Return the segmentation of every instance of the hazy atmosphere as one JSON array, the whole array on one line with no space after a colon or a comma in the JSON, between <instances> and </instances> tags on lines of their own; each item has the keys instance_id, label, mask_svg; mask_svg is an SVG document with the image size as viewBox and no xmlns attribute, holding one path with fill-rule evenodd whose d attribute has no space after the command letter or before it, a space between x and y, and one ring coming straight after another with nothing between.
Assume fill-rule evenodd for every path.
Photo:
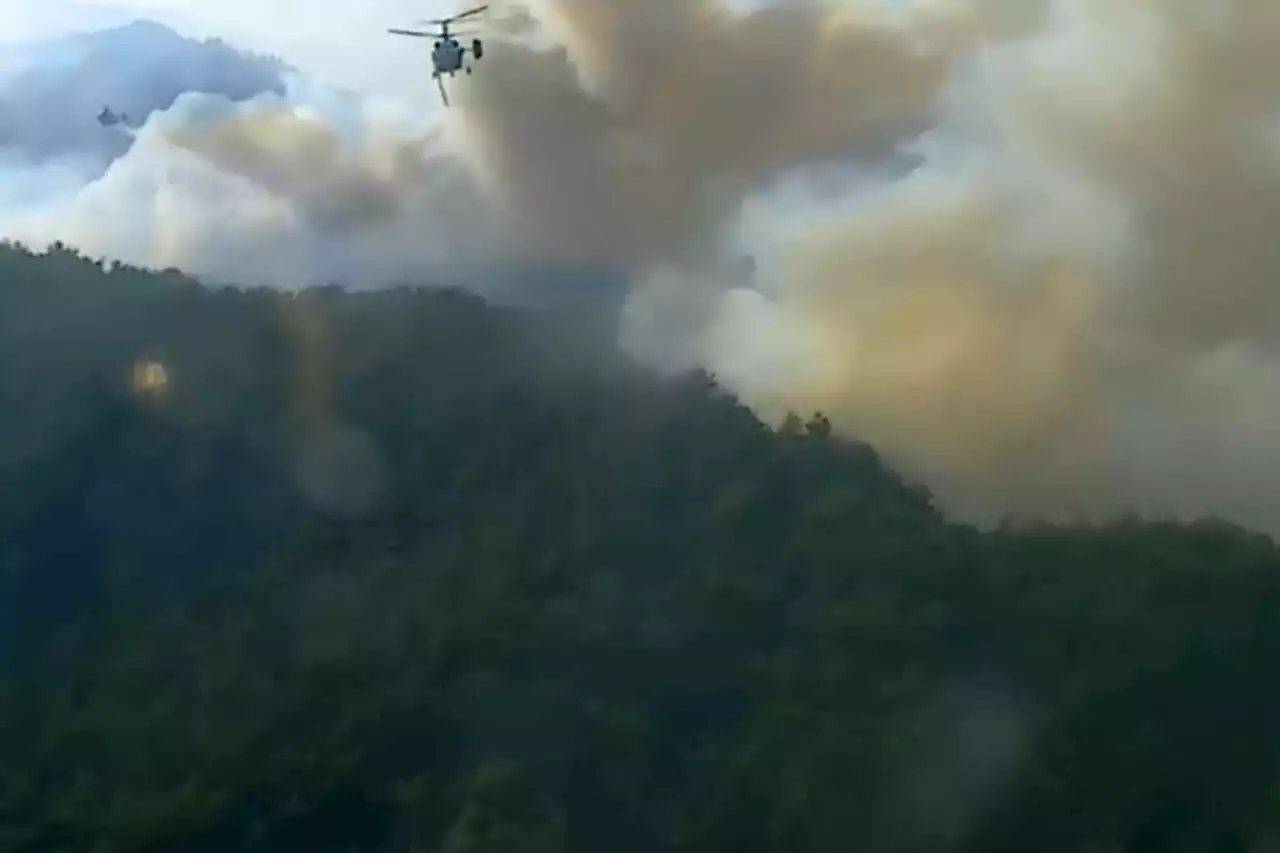
<instances>
[{"instance_id":1,"label":"hazy atmosphere","mask_svg":"<svg viewBox=\"0 0 1280 853\"><path fill-rule=\"evenodd\" d=\"M1001 514L1215 514L1280 533L1280 482L1268 469L1280 455L1280 249L1271 226L1280 212L1280 139L1274 78L1280 70L1280 6L1260 0L945 2L777 2L742 10L691 0L543 0L527 8L497 4L484 27L490 48L473 78L452 80L455 110L440 109L422 43L388 37L384 28L455 10L444 3L206 3L157 1L125 7L36 1L5 4L0 25L0 234L37 245L60 239L89 253L239 282L291 288L334 280L368 288L403 280L469 280L518 268L608 270L631 278L623 342L660 367L706 366L771 421L789 409L826 411L838 429L868 440L905 473L922 479L958 517L982 519ZM136 128L100 128L94 117L104 104L129 114ZM140 17L158 22L89 37L68 33L123 25ZM731 260L754 257L753 275ZM178 39L224 38L224 46Z\"/></svg>"}]
</instances>

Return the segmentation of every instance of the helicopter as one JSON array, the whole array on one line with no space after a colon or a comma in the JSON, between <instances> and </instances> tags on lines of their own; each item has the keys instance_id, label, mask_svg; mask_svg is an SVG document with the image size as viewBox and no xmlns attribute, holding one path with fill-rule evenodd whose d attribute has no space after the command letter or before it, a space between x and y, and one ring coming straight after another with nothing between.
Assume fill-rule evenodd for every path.
<instances>
[{"instance_id":1,"label":"helicopter","mask_svg":"<svg viewBox=\"0 0 1280 853\"><path fill-rule=\"evenodd\" d=\"M469 52L474 60L480 60L484 54L484 47L480 38L473 38L469 47L460 45L455 35L450 33L450 25L457 21L482 13L490 7L486 4L471 9L448 18L419 22L439 27L438 31L428 31L401 29L389 29L388 33L405 36L435 39L431 56L433 67L432 78L437 81L443 103L447 107L451 106L443 81L443 75L453 78L460 69L467 74L472 74L472 66L466 62L466 56Z\"/></svg>"},{"instance_id":2,"label":"helicopter","mask_svg":"<svg viewBox=\"0 0 1280 853\"><path fill-rule=\"evenodd\" d=\"M97 115L97 120L103 127L107 127L126 123L129 117L124 113L115 113L109 107L104 105L103 110Z\"/></svg>"}]
</instances>

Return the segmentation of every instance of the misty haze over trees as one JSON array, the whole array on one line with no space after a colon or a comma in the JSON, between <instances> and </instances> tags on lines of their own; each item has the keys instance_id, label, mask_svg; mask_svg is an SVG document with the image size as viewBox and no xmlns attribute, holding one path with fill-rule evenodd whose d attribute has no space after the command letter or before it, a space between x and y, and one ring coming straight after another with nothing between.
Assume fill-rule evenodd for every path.
<instances>
[{"instance_id":1,"label":"misty haze over trees","mask_svg":"<svg viewBox=\"0 0 1280 853\"><path fill-rule=\"evenodd\" d=\"M453 290L404 288L357 294L327 288L299 294L204 288L178 274L106 267L61 248L44 257L7 247L0 254L0 851L375 853L844 853L848 851L1266 851L1280 841L1279 693L1272 684L1280 647L1280 557L1270 539L1216 521L977 530L941 518L926 492L901 481L868 446L839 439L819 414L770 428L701 373L661 380L633 366L567 316L499 306Z\"/></svg>"}]
</instances>

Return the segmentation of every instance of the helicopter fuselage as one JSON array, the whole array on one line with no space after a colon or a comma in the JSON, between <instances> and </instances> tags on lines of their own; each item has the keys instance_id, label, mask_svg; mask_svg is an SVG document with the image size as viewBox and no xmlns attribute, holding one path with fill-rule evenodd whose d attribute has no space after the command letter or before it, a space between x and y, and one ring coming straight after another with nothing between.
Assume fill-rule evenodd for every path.
<instances>
[{"instance_id":1,"label":"helicopter fuselage","mask_svg":"<svg viewBox=\"0 0 1280 853\"><path fill-rule=\"evenodd\" d=\"M98 114L97 119L102 126L106 127L124 123L127 121L127 116L123 113L117 113L113 111L108 107L104 106L102 112Z\"/></svg>"},{"instance_id":2,"label":"helicopter fuselage","mask_svg":"<svg viewBox=\"0 0 1280 853\"><path fill-rule=\"evenodd\" d=\"M463 69L467 48L461 46L457 40L451 36L436 41L431 54L435 75L445 74L452 75Z\"/></svg>"}]
</instances>

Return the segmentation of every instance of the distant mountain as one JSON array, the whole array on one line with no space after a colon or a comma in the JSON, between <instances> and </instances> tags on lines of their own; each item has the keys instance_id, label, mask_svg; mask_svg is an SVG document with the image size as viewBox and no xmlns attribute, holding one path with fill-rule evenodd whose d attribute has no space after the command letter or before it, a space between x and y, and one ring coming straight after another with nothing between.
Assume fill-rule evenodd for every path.
<instances>
[{"instance_id":1,"label":"distant mountain","mask_svg":"<svg viewBox=\"0 0 1280 853\"><path fill-rule=\"evenodd\" d=\"M104 132L95 119L104 104L128 115L133 123L143 123L151 113L169 108L180 95L190 92L220 94L239 102L266 92L284 93L284 77L291 69L281 60L240 51L219 40L200 41L187 38L164 25L148 20L136 20L126 25L0 48L0 148L14 149L23 158L35 163L74 155L103 168L132 144L127 134Z\"/></svg>"}]
</instances>

